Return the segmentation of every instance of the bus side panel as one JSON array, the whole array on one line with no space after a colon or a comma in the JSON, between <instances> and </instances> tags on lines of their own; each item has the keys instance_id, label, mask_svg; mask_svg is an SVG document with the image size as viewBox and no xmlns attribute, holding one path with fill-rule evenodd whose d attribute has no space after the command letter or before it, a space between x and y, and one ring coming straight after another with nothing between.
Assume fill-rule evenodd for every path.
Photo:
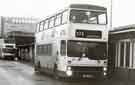
<instances>
[{"instance_id":1,"label":"bus side panel","mask_svg":"<svg viewBox=\"0 0 135 85\"><path fill-rule=\"evenodd\" d=\"M43 56L36 54L35 61L35 63L40 62L41 69L44 68L42 69L47 69L53 71L54 67L54 64L58 63L55 61L57 61L57 57L59 53L59 49L58 51L59 46L57 45L57 41L55 40L54 39L53 43L50 44L49 42L50 46L51 44L51 50L48 51L51 51L51 55L41 55ZM44 44L42 42L42 46L43 45L48 45L48 43L44 43ZM37 48L36 52L38 50ZM46 50L48 49L43 49Z\"/></svg>"}]
</instances>

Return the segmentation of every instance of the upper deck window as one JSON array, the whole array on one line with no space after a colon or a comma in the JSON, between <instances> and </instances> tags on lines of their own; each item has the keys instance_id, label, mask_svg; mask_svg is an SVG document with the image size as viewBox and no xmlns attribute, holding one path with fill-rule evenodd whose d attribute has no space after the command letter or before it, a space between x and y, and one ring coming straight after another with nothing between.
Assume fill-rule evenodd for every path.
<instances>
[{"instance_id":1,"label":"upper deck window","mask_svg":"<svg viewBox=\"0 0 135 85\"><path fill-rule=\"evenodd\" d=\"M70 21L74 23L82 23L95 24L107 24L106 13L107 12L96 11L92 11L82 10L72 9L70 13Z\"/></svg>"},{"instance_id":2,"label":"upper deck window","mask_svg":"<svg viewBox=\"0 0 135 85\"><path fill-rule=\"evenodd\" d=\"M44 22L40 22L40 27L39 31L42 31L43 29Z\"/></svg>"},{"instance_id":3,"label":"upper deck window","mask_svg":"<svg viewBox=\"0 0 135 85\"><path fill-rule=\"evenodd\" d=\"M50 20L49 24L49 28L55 27L54 26L54 21L55 17L51 17Z\"/></svg>"},{"instance_id":4,"label":"upper deck window","mask_svg":"<svg viewBox=\"0 0 135 85\"><path fill-rule=\"evenodd\" d=\"M44 21L44 29L48 29L49 20L48 19Z\"/></svg>"},{"instance_id":5,"label":"upper deck window","mask_svg":"<svg viewBox=\"0 0 135 85\"><path fill-rule=\"evenodd\" d=\"M67 23L68 19L68 11L67 10L63 12L62 15L62 24Z\"/></svg>"},{"instance_id":6,"label":"upper deck window","mask_svg":"<svg viewBox=\"0 0 135 85\"><path fill-rule=\"evenodd\" d=\"M36 32L37 32L41 31L39 30L40 26L39 22L36 26L38 26L35 28L37 28Z\"/></svg>"},{"instance_id":7,"label":"upper deck window","mask_svg":"<svg viewBox=\"0 0 135 85\"><path fill-rule=\"evenodd\" d=\"M58 14L57 16L56 14L55 26L57 26L61 24L62 18L62 14Z\"/></svg>"}]
</instances>

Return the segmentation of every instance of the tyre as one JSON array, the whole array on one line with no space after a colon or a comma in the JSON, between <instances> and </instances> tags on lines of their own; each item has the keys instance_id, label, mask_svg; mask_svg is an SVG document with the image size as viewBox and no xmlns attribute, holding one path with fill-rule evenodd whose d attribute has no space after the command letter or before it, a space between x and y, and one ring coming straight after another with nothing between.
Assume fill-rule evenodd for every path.
<instances>
[{"instance_id":1,"label":"tyre","mask_svg":"<svg viewBox=\"0 0 135 85\"><path fill-rule=\"evenodd\" d=\"M36 63L38 64L35 63L34 68L35 73L38 73L41 66L40 67L40 62Z\"/></svg>"},{"instance_id":2,"label":"tyre","mask_svg":"<svg viewBox=\"0 0 135 85\"><path fill-rule=\"evenodd\" d=\"M54 71L53 75L55 79L59 79L60 77L58 75L57 66L58 65L54 64Z\"/></svg>"}]
</instances>

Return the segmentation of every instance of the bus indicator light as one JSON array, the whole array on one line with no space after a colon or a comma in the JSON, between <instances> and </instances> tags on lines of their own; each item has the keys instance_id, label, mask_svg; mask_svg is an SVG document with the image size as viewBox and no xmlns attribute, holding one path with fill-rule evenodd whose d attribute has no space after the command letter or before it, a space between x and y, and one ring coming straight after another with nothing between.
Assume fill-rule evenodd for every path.
<instances>
[{"instance_id":1,"label":"bus indicator light","mask_svg":"<svg viewBox=\"0 0 135 85\"><path fill-rule=\"evenodd\" d=\"M107 71L107 67L105 67L104 66L103 71Z\"/></svg>"}]
</instances>

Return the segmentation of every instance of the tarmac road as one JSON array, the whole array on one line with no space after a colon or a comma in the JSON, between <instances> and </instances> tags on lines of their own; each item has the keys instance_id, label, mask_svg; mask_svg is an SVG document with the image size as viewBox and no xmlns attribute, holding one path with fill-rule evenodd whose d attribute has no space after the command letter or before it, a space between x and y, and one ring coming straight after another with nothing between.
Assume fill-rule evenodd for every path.
<instances>
[{"instance_id":1,"label":"tarmac road","mask_svg":"<svg viewBox=\"0 0 135 85\"><path fill-rule=\"evenodd\" d=\"M34 71L34 70L33 66L28 64L29 63L22 63L18 61L12 61L4 60L0 60L0 85L135 85L135 82L131 82L115 80L111 79L105 80L95 80L91 79L83 80L85 79L81 80L77 80L69 81L58 80L56 79L51 76L46 75L41 73L37 74Z\"/></svg>"}]
</instances>

